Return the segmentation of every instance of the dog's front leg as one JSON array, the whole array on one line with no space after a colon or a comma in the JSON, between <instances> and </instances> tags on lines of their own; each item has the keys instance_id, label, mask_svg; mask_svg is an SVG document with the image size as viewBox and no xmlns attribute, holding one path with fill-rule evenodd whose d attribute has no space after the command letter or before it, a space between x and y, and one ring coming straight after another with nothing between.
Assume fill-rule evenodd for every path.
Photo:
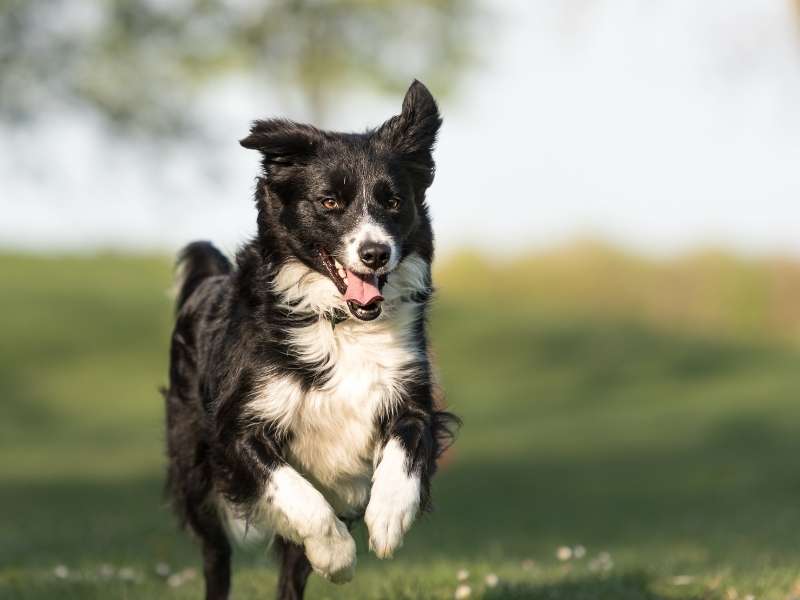
<instances>
[{"instance_id":1,"label":"dog's front leg","mask_svg":"<svg viewBox=\"0 0 800 600\"><path fill-rule=\"evenodd\" d=\"M337 518L332 508L318 490L289 465L283 464L272 470L261 504L262 513L269 525L283 537L303 546L307 557L314 570L327 579L335 583L343 583L352 580L356 561L356 545L345 524Z\"/></svg>"},{"instance_id":2,"label":"dog's front leg","mask_svg":"<svg viewBox=\"0 0 800 600\"><path fill-rule=\"evenodd\" d=\"M387 441L383 447L381 459L374 473L370 499L364 518L369 531L370 547L379 558L389 558L402 544L403 537L413 523L428 492L430 470L434 459L434 442L430 425L430 416L423 411L410 411L399 416L388 429Z\"/></svg>"}]
</instances>

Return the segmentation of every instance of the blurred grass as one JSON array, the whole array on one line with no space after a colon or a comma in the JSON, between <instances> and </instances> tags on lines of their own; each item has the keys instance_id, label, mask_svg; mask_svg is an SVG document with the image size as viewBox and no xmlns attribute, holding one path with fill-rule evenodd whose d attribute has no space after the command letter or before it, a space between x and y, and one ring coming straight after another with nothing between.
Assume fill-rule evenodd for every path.
<instances>
[{"instance_id":1,"label":"blurred grass","mask_svg":"<svg viewBox=\"0 0 800 600\"><path fill-rule=\"evenodd\" d=\"M445 260L437 275L441 293L433 319L433 340L450 405L467 423L435 485L436 512L416 525L395 561L380 563L361 550L356 581L340 588L313 578L310 598L453 598L458 568L469 568L473 596L490 600L564 598L655 599L743 598L786 599L800 596L800 402L800 354L797 331L800 315L800 266L787 260L742 260L714 252L668 261L648 261L595 245L581 245L494 265L469 254ZM195 548L176 528L161 499L163 459L162 405L156 388L164 383L171 316L169 260L106 255L81 258L0 257L0 399L0 598L191 598L199 596L199 577L172 589L152 569L161 560L178 569L199 565ZM265 550L256 548L238 554L234 597L270 597L275 578ZM589 549L586 559L559 562L556 547L579 544ZM501 586L488 590L481 580L490 571L500 576ZM608 551L614 568L602 568L597 556ZM53 574L56 564L70 569L64 579Z\"/></svg>"},{"instance_id":2,"label":"blurred grass","mask_svg":"<svg viewBox=\"0 0 800 600\"><path fill-rule=\"evenodd\" d=\"M636 320L654 326L726 337L773 338L800 341L800 262L781 257L754 259L737 257L723 251L709 249L665 260L650 259L624 252L598 241L586 240L551 250L498 263L489 262L478 253L465 252L452 258L442 273L450 291L457 290L474 298L488 299L502 293L506 304L562 316L610 317ZM486 282L501 282L501 287L490 285Z\"/></svg>"}]
</instances>

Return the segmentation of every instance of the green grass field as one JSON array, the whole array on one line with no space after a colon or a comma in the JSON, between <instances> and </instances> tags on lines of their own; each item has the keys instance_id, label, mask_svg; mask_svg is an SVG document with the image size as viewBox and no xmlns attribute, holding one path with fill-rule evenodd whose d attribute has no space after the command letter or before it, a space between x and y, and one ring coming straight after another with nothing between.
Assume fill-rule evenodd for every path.
<instances>
[{"instance_id":1,"label":"green grass field","mask_svg":"<svg viewBox=\"0 0 800 600\"><path fill-rule=\"evenodd\" d=\"M609 600L800 599L800 351L790 335L752 335L759 328L747 320L741 336L716 328L695 327L696 319L658 319L636 310L575 310L569 303L532 301L546 293L530 271L531 297L491 292L482 268L474 278L463 260L442 271L432 337L451 408L465 419L461 436L435 482L436 511L417 522L395 560L382 563L367 553L363 530L358 532L359 560L355 582L339 588L313 576L307 597L339 599L453 599L459 569L467 569L472 598ZM195 547L176 527L162 500L163 443L162 404L157 388L164 384L171 314L169 261L159 259L115 257L49 259L6 256L0 264L0 599L199 598L202 581L189 570L200 565ZM236 554L234 598L271 598L276 575L268 551L255 547ZM557 548L585 546L586 556L559 561ZM154 571L160 562L185 575L170 579ZM484 576L496 573L500 584L489 588ZM529 275L519 266L513 276L524 279Z\"/></svg>"}]
</instances>

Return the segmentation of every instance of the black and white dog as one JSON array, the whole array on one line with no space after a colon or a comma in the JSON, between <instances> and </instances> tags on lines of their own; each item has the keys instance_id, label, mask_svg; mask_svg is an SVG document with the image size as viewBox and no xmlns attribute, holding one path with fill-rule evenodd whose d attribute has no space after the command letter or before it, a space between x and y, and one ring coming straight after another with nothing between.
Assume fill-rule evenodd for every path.
<instances>
[{"instance_id":1,"label":"black and white dog","mask_svg":"<svg viewBox=\"0 0 800 600\"><path fill-rule=\"evenodd\" d=\"M438 406L426 334L427 308L432 295L431 270L433 239L425 196L434 176L432 150L441 121L436 103L426 87L415 80L405 96L401 112L376 129L359 134L334 133L280 119L257 121L241 145L262 152L263 174L256 180L257 236L237 253L235 267L209 243L195 242L181 251L177 316L171 346L170 385L167 394L168 490L178 515L202 543L207 599L227 599L230 587L231 536L273 536L282 558L277 596L283 600L301 598L311 569L337 584L353 578L357 549L348 529L362 517L368 529L371 548L380 559L392 556L417 515L430 504L430 482L439 455L452 440L458 419Z\"/></svg>"}]
</instances>

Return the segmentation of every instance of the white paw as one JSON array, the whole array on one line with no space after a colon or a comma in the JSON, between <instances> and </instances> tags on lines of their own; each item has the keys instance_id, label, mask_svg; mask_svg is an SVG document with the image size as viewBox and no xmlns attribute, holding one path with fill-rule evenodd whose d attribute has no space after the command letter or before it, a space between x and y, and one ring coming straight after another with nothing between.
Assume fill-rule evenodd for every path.
<instances>
[{"instance_id":1,"label":"white paw","mask_svg":"<svg viewBox=\"0 0 800 600\"><path fill-rule=\"evenodd\" d=\"M319 574L333 583L345 583L351 580L354 574L356 562L356 545L346 526L337 517L332 517L328 526L318 534L307 537L304 541L305 553L313 569Z\"/></svg>"},{"instance_id":2,"label":"white paw","mask_svg":"<svg viewBox=\"0 0 800 600\"><path fill-rule=\"evenodd\" d=\"M399 502L397 498L383 498L379 500L370 500L365 516L365 522L369 531L369 547L381 559L390 558L398 548L402 546L403 537L410 528L417 514L419 507L419 495L414 501Z\"/></svg>"},{"instance_id":3,"label":"white paw","mask_svg":"<svg viewBox=\"0 0 800 600\"><path fill-rule=\"evenodd\" d=\"M408 477L403 470L397 470L388 477L385 471L376 477L364 518L369 532L369 546L380 559L389 558L402 544L403 536L408 531L417 515L420 504L420 483L418 477Z\"/></svg>"}]
</instances>

